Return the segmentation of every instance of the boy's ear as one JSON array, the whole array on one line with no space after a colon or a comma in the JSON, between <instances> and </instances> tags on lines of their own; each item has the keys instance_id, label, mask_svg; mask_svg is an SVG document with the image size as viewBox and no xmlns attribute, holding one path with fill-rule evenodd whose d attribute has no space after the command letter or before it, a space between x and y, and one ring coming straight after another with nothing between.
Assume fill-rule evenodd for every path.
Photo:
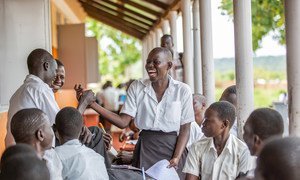
<instances>
[{"instance_id":1,"label":"boy's ear","mask_svg":"<svg viewBox=\"0 0 300 180\"><path fill-rule=\"evenodd\" d=\"M168 70L172 68L173 64L170 60L168 63Z\"/></svg>"},{"instance_id":2,"label":"boy's ear","mask_svg":"<svg viewBox=\"0 0 300 180\"><path fill-rule=\"evenodd\" d=\"M225 123L223 123L225 127L230 127L230 121L228 120L222 121Z\"/></svg>"},{"instance_id":3,"label":"boy's ear","mask_svg":"<svg viewBox=\"0 0 300 180\"><path fill-rule=\"evenodd\" d=\"M50 65L49 66L49 62L44 62L43 64L43 68L46 72L48 70Z\"/></svg>"},{"instance_id":4,"label":"boy's ear","mask_svg":"<svg viewBox=\"0 0 300 180\"><path fill-rule=\"evenodd\" d=\"M36 132L36 137L40 142L44 141L45 137L45 135L43 131L41 130L43 129L38 129Z\"/></svg>"},{"instance_id":5,"label":"boy's ear","mask_svg":"<svg viewBox=\"0 0 300 180\"><path fill-rule=\"evenodd\" d=\"M254 134L253 136L254 144L260 145L262 142L258 135Z\"/></svg>"}]
</instances>

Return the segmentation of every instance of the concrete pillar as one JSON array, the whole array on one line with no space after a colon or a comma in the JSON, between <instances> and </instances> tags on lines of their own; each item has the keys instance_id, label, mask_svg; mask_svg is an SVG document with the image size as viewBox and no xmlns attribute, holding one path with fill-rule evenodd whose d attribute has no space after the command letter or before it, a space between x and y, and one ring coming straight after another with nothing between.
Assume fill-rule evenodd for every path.
<instances>
[{"instance_id":1,"label":"concrete pillar","mask_svg":"<svg viewBox=\"0 0 300 180\"><path fill-rule=\"evenodd\" d=\"M170 24L169 26L169 21L166 19L162 21L162 29L163 35L166 34L170 34L169 30Z\"/></svg>"},{"instance_id":2,"label":"concrete pillar","mask_svg":"<svg viewBox=\"0 0 300 180\"><path fill-rule=\"evenodd\" d=\"M193 7L193 31L194 57L194 79L195 93L203 93L202 88L202 71L201 52L200 33L200 21L199 4L199 0L194 0Z\"/></svg>"},{"instance_id":3,"label":"concrete pillar","mask_svg":"<svg viewBox=\"0 0 300 180\"><path fill-rule=\"evenodd\" d=\"M161 41L160 43L162 35L162 30L160 28L156 28L158 29L155 29L156 39L156 47L160 47L161 43Z\"/></svg>"},{"instance_id":4,"label":"concrete pillar","mask_svg":"<svg viewBox=\"0 0 300 180\"><path fill-rule=\"evenodd\" d=\"M143 78L146 78L147 77L147 73L145 69L146 60L148 55L148 49L147 44L148 46L147 41L147 37L145 37L142 41L142 60L141 58L142 62L142 67L143 65L142 69L143 73Z\"/></svg>"},{"instance_id":5,"label":"concrete pillar","mask_svg":"<svg viewBox=\"0 0 300 180\"><path fill-rule=\"evenodd\" d=\"M177 49L177 22L176 24L177 20L177 11L170 11L169 17L170 19L170 28L171 36L173 37L173 41L174 45L173 49L176 55Z\"/></svg>"},{"instance_id":6,"label":"concrete pillar","mask_svg":"<svg viewBox=\"0 0 300 180\"><path fill-rule=\"evenodd\" d=\"M200 24L201 30L200 28L201 36L201 49L202 69L203 93L207 100L207 106L208 106L214 102L215 102L215 86L214 67L212 37L212 29L211 0L200 0L199 7L200 5Z\"/></svg>"},{"instance_id":7,"label":"concrete pillar","mask_svg":"<svg viewBox=\"0 0 300 180\"><path fill-rule=\"evenodd\" d=\"M288 99L289 121L289 129L290 135L296 136L300 136L300 77L300 70L299 72L300 66L300 53L299 49L300 45L300 38L299 34L300 28L300 0L285 0L284 4L285 6L286 33L287 65L288 92Z\"/></svg>"},{"instance_id":8,"label":"concrete pillar","mask_svg":"<svg viewBox=\"0 0 300 180\"><path fill-rule=\"evenodd\" d=\"M0 0L0 55L1 59L0 74L0 111L7 111L10 98L15 91L23 82L28 73L27 66L27 57L31 51L37 48L42 48L48 50L51 54L51 37L50 28L51 24L50 19L50 0Z\"/></svg>"},{"instance_id":9,"label":"concrete pillar","mask_svg":"<svg viewBox=\"0 0 300 180\"><path fill-rule=\"evenodd\" d=\"M147 53L146 53L148 57L149 52L152 50L152 43L151 34L149 33L146 38L147 38Z\"/></svg>"},{"instance_id":10,"label":"concrete pillar","mask_svg":"<svg viewBox=\"0 0 300 180\"><path fill-rule=\"evenodd\" d=\"M156 46L157 48L157 42L156 44L157 38L156 40L156 35L155 31L152 31L150 32L151 36L152 45L151 48L152 46L151 50L155 48Z\"/></svg>"},{"instance_id":11,"label":"concrete pillar","mask_svg":"<svg viewBox=\"0 0 300 180\"><path fill-rule=\"evenodd\" d=\"M181 11L182 9L183 27L183 44L184 50L183 54L184 74L184 82L188 84L190 87L192 91L194 91L193 66L193 49L191 33L191 14L190 12L191 8L191 4L190 0L182 0L182 4Z\"/></svg>"},{"instance_id":12,"label":"concrete pillar","mask_svg":"<svg viewBox=\"0 0 300 180\"><path fill-rule=\"evenodd\" d=\"M234 0L234 25L235 47L236 77L237 95L237 115L238 133L238 137L242 139L243 133L243 127L246 120L250 114L253 110L254 106L254 94L253 75L252 42L252 32L251 9L251 0L244 0L242 1L238 0Z\"/></svg>"}]
</instances>

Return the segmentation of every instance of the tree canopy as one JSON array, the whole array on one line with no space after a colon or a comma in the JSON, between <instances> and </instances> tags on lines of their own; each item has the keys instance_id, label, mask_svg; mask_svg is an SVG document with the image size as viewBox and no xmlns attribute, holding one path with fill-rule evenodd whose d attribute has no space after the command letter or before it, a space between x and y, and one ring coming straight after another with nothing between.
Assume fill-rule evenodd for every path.
<instances>
[{"instance_id":1,"label":"tree canopy","mask_svg":"<svg viewBox=\"0 0 300 180\"><path fill-rule=\"evenodd\" d=\"M124 78L125 72L128 67L136 63L141 57L141 45L139 40L111 27L104 24L93 19L88 18L86 23L88 32L88 34L96 37L99 43L99 72L102 77L106 80L111 80L117 83L123 82L128 78Z\"/></svg>"},{"instance_id":2,"label":"tree canopy","mask_svg":"<svg viewBox=\"0 0 300 180\"><path fill-rule=\"evenodd\" d=\"M260 48L262 39L265 36L270 32L273 32L273 38L281 44L285 44L285 30L284 21L285 23L284 14L284 5L283 0L251 0L252 10L252 35L253 49L254 51ZM232 20L233 16L233 0L221 0L221 6L219 7L222 11L222 15L229 15Z\"/></svg>"}]
</instances>

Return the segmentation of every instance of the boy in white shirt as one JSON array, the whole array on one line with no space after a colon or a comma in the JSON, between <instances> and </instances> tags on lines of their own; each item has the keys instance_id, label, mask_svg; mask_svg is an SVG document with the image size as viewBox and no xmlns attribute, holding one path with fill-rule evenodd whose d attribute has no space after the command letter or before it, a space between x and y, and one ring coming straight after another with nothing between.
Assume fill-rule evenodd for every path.
<instances>
[{"instance_id":1,"label":"boy in white shirt","mask_svg":"<svg viewBox=\"0 0 300 180\"><path fill-rule=\"evenodd\" d=\"M63 179L80 180L78 179L93 180L109 180L106 168L104 162L104 158L93 150L87 147L81 143L78 139L83 129L83 119L81 115L77 109L70 107L66 107L59 111L56 117L55 122L57 130L57 136L59 140L62 145L54 148L62 162L63 166L62 175Z\"/></svg>"},{"instance_id":2,"label":"boy in white shirt","mask_svg":"<svg viewBox=\"0 0 300 180\"><path fill-rule=\"evenodd\" d=\"M224 101L212 103L205 113L205 119L203 123L202 131L207 138L204 138L193 144L189 152L183 172L187 173L186 179L191 180L202 179L206 180L213 179L225 179L230 180L236 179L240 173L245 173L252 167L252 163L250 153L246 145L233 135L230 134L230 129L234 123L235 119L235 107L231 103Z\"/></svg>"}]
</instances>

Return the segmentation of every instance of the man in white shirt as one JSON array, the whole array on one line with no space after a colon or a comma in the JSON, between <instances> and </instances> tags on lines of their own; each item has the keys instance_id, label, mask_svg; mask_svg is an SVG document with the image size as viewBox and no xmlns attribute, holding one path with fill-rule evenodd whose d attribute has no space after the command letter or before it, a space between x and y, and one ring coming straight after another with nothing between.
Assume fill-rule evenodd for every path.
<instances>
[{"instance_id":1,"label":"man in white shirt","mask_svg":"<svg viewBox=\"0 0 300 180\"><path fill-rule=\"evenodd\" d=\"M62 165L60 160L55 152L52 148L52 140L54 136L52 129L50 125L49 120L46 114L40 110L36 108L32 108L30 109L23 109L19 111L12 117L11 124L11 131L16 143L23 143L31 145L37 152L38 156L44 160L50 173L50 180L62 180Z\"/></svg>"},{"instance_id":2,"label":"man in white shirt","mask_svg":"<svg viewBox=\"0 0 300 180\"><path fill-rule=\"evenodd\" d=\"M190 132L190 136L187 145L188 150L190 150L191 145L195 142L199 141L203 136L203 135L202 131L200 127L202 124L204 117L204 113L206 109L206 99L203 95L199 94L193 94L193 106L195 117L195 122L193 122L191 123Z\"/></svg>"},{"instance_id":3,"label":"man in white shirt","mask_svg":"<svg viewBox=\"0 0 300 180\"><path fill-rule=\"evenodd\" d=\"M81 115L77 109L70 107L66 107L59 111L56 117L56 121L55 122L57 130L57 136L59 140L61 145L55 148L55 150L62 162L63 166L62 175L63 179L78 180L86 179L89 180L109 180L106 168L104 162L104 158L99 154L82 144L78 139L82 131L83 127L83 119Z\"/></svg>"},{"instance_id":4,"label":"man in white shirt","mask_svg":"<svg viewBox=\"0 0 300 180\"><path fill-rule=\"evenodd\" d=\"M11 133L10 129L10 125L11 119L15 113L22 109L29 108L37 108L42 110L49 118L49 122L51 126L54 124L56 114L60 110L55 100L52 88L51 89L52 83L56 78L57 64L50 53L43 49L34 49L29 55L27 59L27 64L29 72L24 82L13 95L10 100L8 113L7 132L5 139L6 148L10 145L14 144L14 140ZM83 134L85 142L90 142L91 134L87 127L85 129L85 133ZM89 102L85 101L81 101L78 108L80 112L84 111ZM88 98L84 100L90 100Z\"/></svg>"},{"instance_id":5,"label":"man in white shirt","mask_svg":"<svg viewBox=\"0 0 300 180\"><path fill-rule=\"evenodd\" d=\"M230 134L229 132L235 120L235 108L231 103L224 101L212 103L205 113L205 119L203 123L202 131L207 138L203 138L199 141L193 144L189 152L183 172L187 173L187 180L194 180L199 179L210 180L220 179L233 180L237 178L240 173L246 173L251 168L250 153L246 145L236 137Z\"/></svg>"},{"instance_id":6,"label":"man in white shirt","mask_svg":"<svg viewBox=\"0 0 300 180\"><path fill-rule=\"evenodd\" d=\"M244 127L244 133L243 137L250 151L251 155L257 157L268 139L275 136L282 138L284 129L283 121L282 117L278 111L268 108L260 108L255 110L254 110L250 115L247 120ZM249 178L253 178L254 174L255 166L247 173L246 177Z\"/></svg>"}]
</instances>

